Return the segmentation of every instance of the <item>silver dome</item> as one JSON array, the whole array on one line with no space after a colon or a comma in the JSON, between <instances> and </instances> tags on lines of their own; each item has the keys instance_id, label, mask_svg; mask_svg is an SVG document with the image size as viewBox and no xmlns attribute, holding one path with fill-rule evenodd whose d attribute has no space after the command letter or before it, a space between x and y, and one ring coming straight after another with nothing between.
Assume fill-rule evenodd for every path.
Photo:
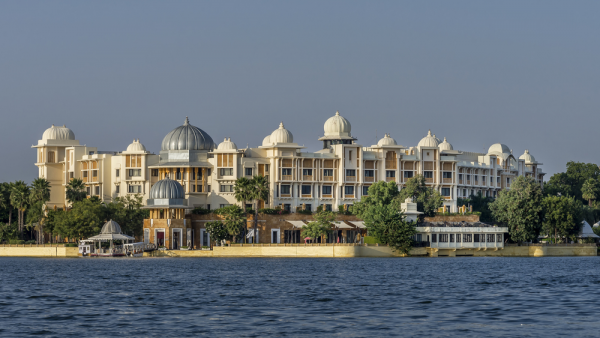
<instances>
[{"instance_id":1,"label":"silver dome","mask_svg":"<svg viewBox=\"0 0 600 338\"><path fill-rule=\"evenodd\" d=\"M153 185L150 191L149 198L152 199L185 199L185 192L183 186L178 182L167 177Z\"/></svg>"},{"instance_id":2,"label":"silver dome","mask_svg":"<svg viewBox=\"0 0 600 338\"><path fill-rule=\"evenodd\" d=\"M205 132L199 128L189 124L189 120L187 116L183 125L176 128L166 135L162 142L161 149L164 150L214 150L215 145L211 137Z\"/></svg>"},{"instance_id":3,"label":"silver dome","mask_svg":"<svg viewBox=\"0 0 600 338\"><path fill-rule=\"evenodd\" d=\"M119 224L111 219L111 220L104 224L101 230L101 234L121 234L121 228Z\"/></svg>"}]
</instances>

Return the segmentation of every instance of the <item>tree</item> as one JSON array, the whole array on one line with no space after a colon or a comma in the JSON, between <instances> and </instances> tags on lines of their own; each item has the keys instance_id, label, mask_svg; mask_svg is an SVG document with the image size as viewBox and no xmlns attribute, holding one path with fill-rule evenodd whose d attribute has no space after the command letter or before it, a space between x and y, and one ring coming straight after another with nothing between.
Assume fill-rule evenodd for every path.
<instances>
[{"instance_id":1,"label":"tree","mask_svg":"<svg viewBox=\"0 0 600 338\"><path fill-rule=\"evenodd\" d=\"M407 181L405 187L400 191L399 198L402 202L408 198L412 198L417 204L417 210L423 212L425 216L431 217L435 216L437 209L443 205L443 197L437 191L432 188L427 186L425 182L425 178L421 175L417 175Z\"/></svg>"},{"instance_id":2,"label":"tree","mask_svg":"<svg viewBox=\"0 0 600 338\"><path fill-rule=\"evenodd\" d=\"M241 177L236 180L234 187L234 196L238 202L242 202L242 208L245 213L246 210L246 201L253 199L252 192L252 180L245 177Z\"/></svg>"},{"instance_id":3,"label":"tree","mask_svg":"<svg viewBox=\"0 0 600 338\"><path fill-rule=\"evenodd\" d=\"M214 221L210 222L206 222L206 230L209 234L211 239L215 241L216 243L220 243L224 240L227 239L228 233L223 222L219 221Z\"/></svg>"},{"instance_id":4,"label":"tree","mask_svg":"<svg viewBox=\"0 0 600 338\"><path fill-rule=\"evenodd\" d=\"M336 215L332 212L324 210L316 213L313 216L314 221L307 224L302 227L302 236L311 238L313 241L319 238L328 239L328 233L331 229L333 220L334 222Z\"/></svg>"},{"instance_id":5,"label":"tree","mask_svg":"<svg viewBox=\"0 0 600 338\"><path fill-rule=\"evenodd\" d=\"M361 200L353 205L353 213L363 220L369 217L370 208L375 205L388 205L399 199L400 192L396 183L394 182L390 182L378 181L369 187L367 196L363 196Z\"/></svg>"},{"instance_id":6,"label":"tree","mask_svg":"<svg viewBox=\"0 0 600 338\"><path fill-rule=\"evenodd\" d=\"M542 203L543 198L540 184L530 177L519 176L512 182L510 190L506 190L500 191L495 201L489 204L493 216L500 222L506 223L509 228L509 233L512 239L517 242L521 242L535 240L539 234L542 226L542 218L543 216Z\"/></svg>"},{"instance_id":7,"label":"tree","mask_svg":"<svg viewBox=\"0 0 600 338\"><path fill-rule=\"evenodd\" d=\"M81 201L85 199L87 195L86 191L85 186L82 180L77 178L73 178L67 185L66 188L66 199L72 204L78 201Z\"/></svg>"},{"instance_id":8,"label":"tree","mask_svg":"<svg viewBox=\"0 0 600 338\"><path fill-rule=\"evenodd\" d=\"M254 218L254 234L258 233L257 232L258 222L258 204L260 200L267 201L269 196L269 185L268 181L263 175L258 175L253 177L251 181L251 192L250 197L256 201L255 213Z\"/></svg>"},{"instance_id":9,"label":"tree","mask_svg":"<svg viewBox=\"0 0 600 338\"><path fill-rule=\"evenodd\" d=\"M223 224L226 231L231 238L233 243L237 242L236 240L239 235L243 233L246 227L246 218L244 217L244 213L241 208L236 205L230 205L217 210L216 213L220 215L224 218Z\"/></svg>"},{"instance_id":10,"label":"tree","mask_svg":"<svg viewBox=\"0 0 600 338\"><path fill-rule=\"evenodd\" d=\"M591 179L598 181L600 177L600 168L595 163L583 163L571 161L567 163L567 169L565 173L558 173L552 176L549 181L545 184L544 191L546 195L551 195L572 196L583 201L582 194L582 188L585 182Z\"/></svg>"},{"instance_id":11,"label":"tree","mask_svg":"<svg viewBox=\"0 0 600 338\"><path fill-rule=\"evenodd\" d=\"M111 219L121 225L122 231L135 236L141 236L143 231L143 220L149 217L149 211L145 209L141 209L143 205L143 196L140 194L129 194L123 197L116 197L112 202L103 205L104 214L103 218L105 222Z\"/></svg>"},{"instance_id":12,"label":"tree","mask_svg":"<svg viewBox=\"0 0 600 338\"><path fill-rule=\"evenodd\" d=\"M104 222L105 210L100 202L90 199L83 199L85 200L75 202L69 211L64 211L54 214L54 219L53 219L55 230L62 236L71 239L79 239L88 237L99 233Z\"/></svg>"},{"instance_id":13,"label":"tree","mask_svg":"<svg viewBox=\"0 0 600 338\"><path fill-rule=\"evenodd\" d=\"M592 200L596 200L600 189L598 185L598 181L592 178L590 178L584 182L581 189L583 199L588 201L588 205L592 207Z\"/></svg>"},{"instance_id":14,"label":"tree","mask_svg":"<svg viewBox=\"0 0 600 338\"><path fill-rule=\"evenodd\" d=\"M7 210L8 216L8 224L12 224L12 216L13 208L10 201L11 201L10 197L14 183L10 182L11 183L2 183L0 190L1 195L2 195L0 203L0 207L4 208Z\"/></svg>"},{"instance_id":15,"label":"tree","mask_svg":"<svg viewBox=\"0 0 600 338\"><path fill-rule=\"evenodd\" d=\"M571 236L576 236L580 233L583 219L582 208L582 203L573 197L559 196L548 196L543 199L543 208L544 214L543 229L546 234L553 235L555 244L558 237L567 238Z\"/></svg>"},{"instance_id":16,"label":"tree","mask_svg":"<svg viewBox=\"0 0 600 338\"><path fill-rule=\"evenodd\" d=\"M29 198L30 189L25 182L21 181L16 181L12 187L11 193L10 195L11 205L17 209L18 213L18 228L20 235L21 239L23 239L24 217L25 210L27 209Z\"/></svg>"},{"instance_id":17,"label":"tree","mask_svg":"<svg viewBox=\"0 0 600 338\"><path fill-rule=\"evenodd\" d=\"M479 212L481 213L480 220L484 222L491 222L495 221L489 208L489 204L493 202L494 199L490 197L484 197L480 190L476 195L472 195L468 198L458 198L457 204L459 207L463 205L470 205L473 207L473 211Z\"/></svg>"},{"instance_id":18,"label":"tree","mask_svg":"<svg viewBox=\"0 0 600 338\"><path fill-rule=\"evenodd\" d=\"M38 178L33 181L31 188L30 202L33 207L28 214L28 224L39 223L39 231L38 242L43 245L44 223L44 219L45 203L50 200L50 185L49 181L44 178Z\"/></svg>"}]
</instances>

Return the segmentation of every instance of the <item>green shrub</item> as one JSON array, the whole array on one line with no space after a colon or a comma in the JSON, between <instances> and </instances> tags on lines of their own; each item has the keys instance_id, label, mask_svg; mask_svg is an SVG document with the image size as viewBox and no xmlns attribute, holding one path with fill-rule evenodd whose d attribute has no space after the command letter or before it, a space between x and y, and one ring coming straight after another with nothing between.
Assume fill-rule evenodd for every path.
<instances>
[{"instance_id":1,"label":"green shrub","mask_svg":"<svg viewBox=\"0 0 600 338\"><path fill-rule=\"evenodd\" d=\"M372 236L365 236L364 239L364 243L367 244L381 244L379 240Z\"/></svg>"},{"instance_id":2,"label":"green shrub","mask_svg":"<svg viewBox=\"0 0 600 338\"><path fill-rule=\"evenodd\" d=\"M11 239L7 242L10 244L24 244L25 242L24 240L12 239Z\"/></svg>"},{"instance_id":3,"label":"green shrub","mask_svg":"<svg viewBox=\"0 0 600 338\"><path fill-rule=\"evenodd\" d=\"M206 246L202 246L202 249L207 249L210 247Z\"/></svg>"},{"instance_id":4,"label":"green shrub","mask_svg":"<svg viewBox=\"0 0 600 338\"><path fill-rule=\"evenodd\" d=\"M295 211L299 214L312 215L312 211L308 210L304 210L300 209L300 210Z\"/></svg>"},{"instance_id":5,"label":"green shrub","mask_svg":"<svg viewBox=\"0 0 600 338\"><path fill-rule=\"evenodd\" d=\"M192 214L203 215L211 213L211 211L210 209L206 209L201 207L197 207L192 210Z\"/></svg>"},{"instance_id":6,"label":"green shrub","mask_svg":"<svg viewBox=\"0 0 600 338\"><path fill-rule=\"evenodd\" d=\"M290 212L286 210L278 209L263 208L258 210L258 213L265 214L273 215L276 214L280 215L289 214Z\"/></svg>"},{"instance_id":7,"label":"green shrub","mask_svg":"<svg viewBox=\"0 0 600 338\"><path fill-rule=\"evenodd\" d=\"M78 244L76 243L69 243L65 244L65 247L78 247Z\"/></svg>"},{"instance_id":8,"label":"green shrub","mask_svg":"<svg viewBox=\"0 0 600 338\"><path fill-rule=\"evenodd\" d=\"M28 240L30 241L26 241L25 244L34 244L38 243L34 240Z\"/></svg>"}]
</instances>

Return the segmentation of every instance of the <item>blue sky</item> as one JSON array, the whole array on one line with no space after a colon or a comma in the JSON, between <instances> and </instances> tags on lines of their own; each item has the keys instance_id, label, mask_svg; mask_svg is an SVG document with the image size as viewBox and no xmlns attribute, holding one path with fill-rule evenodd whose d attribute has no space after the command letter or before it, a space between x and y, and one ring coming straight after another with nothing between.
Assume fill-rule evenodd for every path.
<instances>
[{"instance_id":1,"label":"blue sky","mask_svg":"<svg viewBox=\"0 0 600 338\"><path fill-rule=\"evenodd\" d=\"M600 2L507 1L495 2L469 1L297 1L161 1L38 1L0 1L0 137L2 165L0 181L31 180L36 177L35 152L30 147L52 123L72 128L80 142L104 150L122 151L136 137L151 151L158 153L162 138L189 115L191 123L208 132L217 143L229 136L239 147L256 146L283 121L298 143L312 151L319 150L324 121L338 110L352 123L352 134L366 147L388 132L402 145L414 147L430 128L439 138L447 137L457 150L482 152L495 142L506 143L518 157L528 148L550 175L564 170L567 160L598 163L597 141L600 99L600 34Z\"/></svg>"}]
</instances>

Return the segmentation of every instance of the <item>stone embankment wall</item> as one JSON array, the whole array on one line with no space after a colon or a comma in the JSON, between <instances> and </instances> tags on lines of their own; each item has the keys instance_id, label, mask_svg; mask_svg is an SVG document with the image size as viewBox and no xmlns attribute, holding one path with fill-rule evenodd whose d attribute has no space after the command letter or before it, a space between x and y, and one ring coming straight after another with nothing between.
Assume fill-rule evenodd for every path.
<instances>
[{"instance_id":1,"label":"stone embankment wall","mask_svg":"<svg viewBox=\"0 0 600 338\"><path fill-rule=\"evenodd\" d=\"M26 245L0 245L0 257L78 257L78 247L66 247L59 245Z\"/></svg>"}]
</instances>

